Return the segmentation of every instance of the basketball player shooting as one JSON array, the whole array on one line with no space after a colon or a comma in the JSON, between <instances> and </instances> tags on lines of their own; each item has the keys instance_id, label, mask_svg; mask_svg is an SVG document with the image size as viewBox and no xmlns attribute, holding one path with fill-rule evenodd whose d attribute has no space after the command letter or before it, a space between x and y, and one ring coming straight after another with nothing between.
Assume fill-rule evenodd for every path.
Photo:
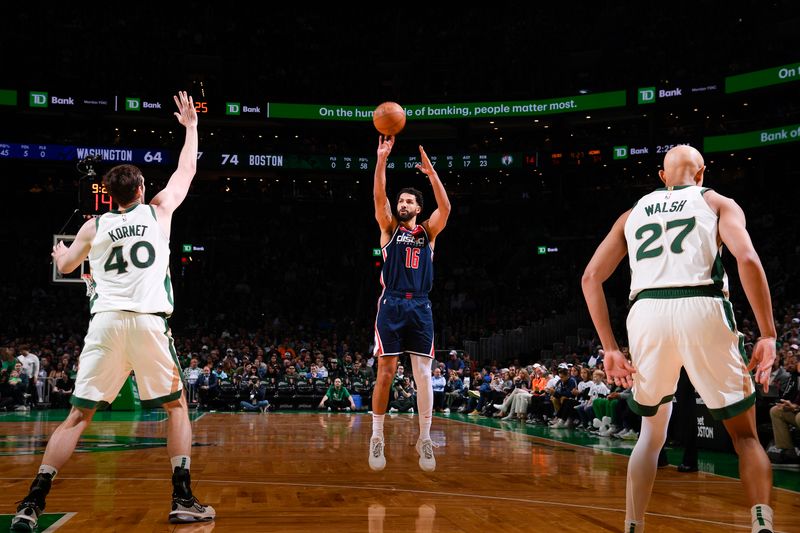
<instances>
[{"instance_id":1,"label":"basketball player shooting","mask_svg":"<svg viewBox=\"0 0 800 533\"><path fill-rule=\"evenodd\" d=\"M437 206L428 220L417 225L417 218L423 210L423 194L414 188L403 188L398 195L396 204L397 214L393 214L386 192L386 175L387 159L394 145L394 136L380 136L374 180L375 216L381 231L381 244L384 263L381 274L382 293L379 299L375 330L375 355L378 359L378 372L372 400L373 412L373 433L370 441L369 464L372 469L378 471L385 468L384 421L390 386L393 381L400 354L406 352L410 355L414 378L416 383L420 433L416 446L422 471L434 471L436 465L430 433L433 405L432 375L431 370L434 353L434 334L431 304L428 296L433 280L433 255L436 236L445 228L451 207L445 189L422 146L419 147L421 162L415 167L427 176L432 186Z\"/></svg>"},{"instance_id":2,"label":"basketball player shooting","mask_svg":"<svg viewBox=\"0 0 800 533\"><path fill-rule=\"evenodd\" d=\"M191 491L189 470L192 436L179 365L167 320L174 308L169 270L169 240L172 215L185 199L195 174L198 149L197 116L192 98L182 91L175 99L178 110L174 115L186 129L186 136L176 169L165 188L154 197L149 205L145 205L145 180L140 170L132 165L118 165L102 178L118 208L84 223L69 248L59 241L52 254L60 273L73 272L88 256L94 283L94 293L89 302L92 317L82 352L69 415L50 437L41 465L28 494L19 505L11 527L15 531L35 531L53 480L74 451L79 438L88 426L99 404L113 402L132 369L135 373L141 401L144 407L162 406L167 411L167 449L171 462L173 493L169 520L174 523L208 521L215 517L214 508L200 504Z\"/></svg>"}]
</instances>

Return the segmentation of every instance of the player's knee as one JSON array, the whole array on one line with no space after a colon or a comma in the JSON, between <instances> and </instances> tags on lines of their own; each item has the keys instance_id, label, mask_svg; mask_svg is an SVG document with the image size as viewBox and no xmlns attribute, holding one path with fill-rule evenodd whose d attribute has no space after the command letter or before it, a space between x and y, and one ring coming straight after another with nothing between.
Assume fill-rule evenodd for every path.
<instances>
[{"instance_id":1,"label":"player's knee","mask_svg":"<svg viewBox=\"0 0 800 533\"><path fill-rule=\"evenodd\" d=\"M780 418L780 413L782 412L782 408L780 406L776 405L775 405L769 411L771 418Z\"/></svg>"},{"instance_id":2,"label":"player's knee","mask_svg":"<svg viewBox=\"0 0 800 533\"><path fill-rule=\"evenodd\" d=\"M162 406L167 412L169 416L182 411L188 411L188 408L184 399L183 394L179 399L168 402L163 404Z\"/></svg>"},{"instance_id":3,"label":"player's knee","mask_svg":"<svg viewBox=\"0 0 800 533\"><path fill-rule=\"evenodd\" d=\"M756 446L760 448L760 443L756 434L748 429L740 429L730 433L731 438L735 449L739 453L743 450L749 447Z\"/></svg>"},{"instance_id":4,"label":"player's knee","mask_svg":"<svg viewBox=\"0 0 800 533\"><path fill-rule=\"evenodd\" d=\"M73 427L81 425L88 425L92 420L95 410L93 409L86 409L73 406L65 422L68 426Z\"/></svg>"},{"instance_id":5,"label":"player's knee","mask_svg":"<svg viewBox=\"0 0 800 533\"><path fill-rule=\"evenodd\" d=\"M389 380L389 381L393 380L395 374L395 370L389 365L381 365L378 370L378 377L382 380Z\"/></svg>"}]
</instances>

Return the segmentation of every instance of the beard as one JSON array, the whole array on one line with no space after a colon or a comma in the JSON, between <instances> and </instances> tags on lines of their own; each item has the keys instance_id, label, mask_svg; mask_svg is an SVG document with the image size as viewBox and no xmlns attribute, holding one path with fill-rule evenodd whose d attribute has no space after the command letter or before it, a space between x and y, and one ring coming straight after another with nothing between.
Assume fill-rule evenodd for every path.
<instances>
[{"instance_id":1,"label":"beard","mask_svg":"<svg viewBox=\"0 0 800 533\"><path fill-rule=\"evenodd\" d=\"M413 213L409 211L398 211L398 219L402 222L406 222L410 220L416 216L416 213Z\"/></svg>"}]
</instances>

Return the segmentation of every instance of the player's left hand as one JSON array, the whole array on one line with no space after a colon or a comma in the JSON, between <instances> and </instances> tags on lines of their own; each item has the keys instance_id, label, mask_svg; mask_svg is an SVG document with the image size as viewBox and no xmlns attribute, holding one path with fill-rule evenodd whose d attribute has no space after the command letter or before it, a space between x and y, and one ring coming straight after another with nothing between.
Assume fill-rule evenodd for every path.
<instances>
[{"instance_id":1,"label":"player's left hand","mask_svg":"<svg viewBox=\"0 0 800 533\"><path fill-rule=\"evenodd\" d=\"M192 96L188 96L187 91L180 91L179 94L173 97L178 109L174 114L177 118L180 124L187 128L197 126L198 119Z\"/></svg>"},{"instance_id":2,"label":"player's left hand","mask_svg":"<svg viewBox=\"0 0 800 533\"><path fill-rule=\"evenodd\" d=\"M423 173L430 178L431 176L435 174L435 171L432 164L421 144L419 147L421 162L416 165L415 164L415 168Z\"/></svg>"},{"instance_id":3,"label":"player's left hand","mask_svg":"<svg viewBox=\"0 0 800 533\"><path fill-rule=\"evenodd\" d=\"M755 345L753 351L747 370L749 372L755 369L755 382L762 384L764 392L768 392L770 379L772 368L776 355L776 339L771 337L766 337L758 340Z\"/></svg>"}]
</instances>

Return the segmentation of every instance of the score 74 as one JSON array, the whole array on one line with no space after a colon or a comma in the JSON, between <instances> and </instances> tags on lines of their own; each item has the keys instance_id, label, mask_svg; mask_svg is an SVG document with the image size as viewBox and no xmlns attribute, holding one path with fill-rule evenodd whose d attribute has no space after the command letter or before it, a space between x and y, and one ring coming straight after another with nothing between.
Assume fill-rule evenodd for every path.
<instances>
[{"instance_id":1,"label":"score 74","mask_svg":"<svg viewBox=\"0 0 800 533\"><path fill-rule=\"evenodd\" d=\"M223 153L222 155L221 153L222 159L221 165L225 165L229 163L234 165L238 165L239 161L238 160L238 155L236 154L227 154Z\"/></svg>"}]
</instances>

